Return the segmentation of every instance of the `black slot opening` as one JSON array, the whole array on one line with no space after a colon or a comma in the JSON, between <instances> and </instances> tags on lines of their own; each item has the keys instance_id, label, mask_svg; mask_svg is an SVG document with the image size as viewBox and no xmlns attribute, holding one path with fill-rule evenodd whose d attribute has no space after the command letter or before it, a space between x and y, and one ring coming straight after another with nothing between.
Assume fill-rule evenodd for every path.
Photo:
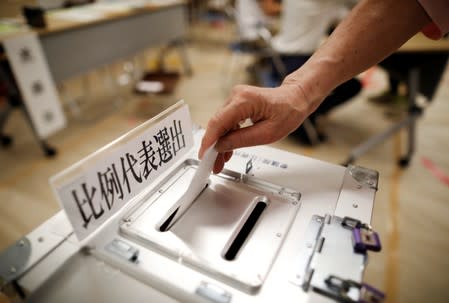
<instances>
[{"instance_id":1,"label":"black slot opening","mask_svg":"<svg viewBox=\"0 0 449 303\"><path fill-rule=\"evenodd\" d=\"M259 201L251 213L235 238L227 251L224 255L225 260L234 260L237 254L243 245L250 233L254 227L265 208L268 205L264 202Z\"/></svg>"},{"instance_id":2,"label":"black slot opening","mask_svg":"<svg viewBox=\"0 0 449 303\"><path fill-rule=\"evenodd\" d=\"M179 209L179 206L165 221L161 226L160 225L159 231L164 232L168 230L168 226L169 227L171 222L174 218Z\"/></svg>"},{"instance_id":3,"label":"black slot opening","mask_svg":"<svg viewBox=\"0 0 449 303\"><path fill-rule=\"evenodd\" d=\"M175 217L180 208L181 207L177 207L175 211L169 216L159 228L159 231L164 232L168 231L171 223L172 221ZM209 185L207 182L205 186L200 193L201 194Z\"/></svg>"}]
</instances>

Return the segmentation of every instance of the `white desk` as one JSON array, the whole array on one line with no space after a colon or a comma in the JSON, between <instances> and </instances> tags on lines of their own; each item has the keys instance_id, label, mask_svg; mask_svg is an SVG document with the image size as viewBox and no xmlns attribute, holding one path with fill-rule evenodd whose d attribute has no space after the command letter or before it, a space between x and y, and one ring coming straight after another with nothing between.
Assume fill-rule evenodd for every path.
<instances>
[{"instance_id":1,"label":"white desk","mask_svg":"<svg viewBox=\"0 0 449 303\"><path fill-rule=\"evenodd\" d=\"M96 18L86 21L63 18L55 12L46 13L47 28L33 31L38 34L38 41L31 45L32 38L21 41L20 36L31 32L26 30L16 34L0 37L0 41L5 45L13 39L18 38L14 46L10 48L8 59L12 62L15 79L17 83L26 108L25 112L35 133L47 155L52 156L55 151L47 146L43 139L65 126L65 122L54 84L82 74L120 59L129 57L147 48L167 44L178 47L186 72L191 74L191 68L183 48L187 25L186 2L181 0L156 5L150 4L123 10L108 10L101 12L95 10L95 6L84 6L82 10L95 12ZM35 67L23 70L23 49L36 54L34 62ZM37 100L35 89L37 83L48 96L41 94L42 100ZM53 123L42 118L46 115L55 117L64 123ZM44 101L47 105L45 111L41 109Z\"/></svg>"},{"instance_id":2,"label":"white desk","mask_svg":"<svg viewBox=\"0 0 449 303\"><path fill-rule=\"evenodd\" d=\"M40 40L46 56L52 74L56 82L62 81L74 76L79 75L117 60L128 57L146 48L161 45L183 39L186 33L187 23L186 6L183 0L168 5L158 6L148 6L120 13L107 14L103 17L91 22L73 22L60 20L49 14L48 21L48 29L39 31Z\"/></svg>"}]
</instances>

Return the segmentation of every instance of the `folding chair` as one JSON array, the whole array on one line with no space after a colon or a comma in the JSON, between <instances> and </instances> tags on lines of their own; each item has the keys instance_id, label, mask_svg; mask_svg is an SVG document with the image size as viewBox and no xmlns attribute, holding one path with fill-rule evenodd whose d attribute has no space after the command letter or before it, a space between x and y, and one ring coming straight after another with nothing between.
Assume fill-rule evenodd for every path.
<instances>
[{"instance_id":1,"label":"folding chair","mask_svg":"<svg viewBox=\"0 0 449 303\"><path fill-rule=\"evenodd\" d=\"M232 75L233 66L239 66L238 61L238 57L242 54L248 54L253 55L260 60L267 59L271 59L274 67L283 80L287 74L287 70L279 54L272 48L271 43L273 37L269 29L260 23L257 26L258 39L264 43L260 49L254 49L246 47L245 41L241 39L231 45L231 49L233 53L229 67L228 75ZM256 78L259 85L265 87L276 87L281 84L278 80L273 78L271 71L259 69L261 70L256 69L255 72ZM320 141L318 133L312 122L308 118L304 120L303 125L308 137L310 138L312 145L318 144ZM228 90L230 87L230 76L225 82L228 86ZM235 10L231 11L235 19Z\"/></svg>"},{"instance_id":2,"label":"folding chair","mask_svg":"<svg viewBox=\"0 0 449 303\"><path fill-rule=\"evenodd\" d=\"M405 128L407 132L407 149L404 155L398 161L398 165L404 168L408 166L415 151L416 141L416 123L418 119L423 113L424 108L420 107L416 101L418 94L421 92L425 94L429 103L432 99L437 83L434 83L435 87L430 91L423 92L422 84L429 80L434 81L439 81L440 76L444 70L449 52L439 52L435 51L429 52L418 52L400 53L395 53L392 57L393 61L396 57L394 56L408 56L410 60L405 64L401 64L399 69L387 67L389 74L397 79L406 81L408 90L408 107L406 117L379 134L373 136L353 149L344 163L342 164L346 166L354 162L361 156L376 146L382 143L395 134ZM423 56L420 60L416 60L416 56Z\"/></svg>"}]
</instances>

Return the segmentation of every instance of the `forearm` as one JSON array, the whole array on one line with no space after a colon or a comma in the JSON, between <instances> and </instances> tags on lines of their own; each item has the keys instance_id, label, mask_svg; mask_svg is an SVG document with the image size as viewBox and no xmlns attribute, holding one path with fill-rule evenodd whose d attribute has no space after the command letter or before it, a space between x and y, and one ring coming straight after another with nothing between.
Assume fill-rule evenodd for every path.
<instances>
[{"instance_id":1,"label":"forearm","mask_svg":"<svg viewBox=\"0 0 449 303\"><path fill-rule=\"evenodd\" d=\"M328 39L301 68L287 77L283 83L297 84L309 103L312 112L334 88L382 60L397 49L417 32L431 21L417 1L413 0L362 0L342 22Z\"/></svg>"}]
</instances>

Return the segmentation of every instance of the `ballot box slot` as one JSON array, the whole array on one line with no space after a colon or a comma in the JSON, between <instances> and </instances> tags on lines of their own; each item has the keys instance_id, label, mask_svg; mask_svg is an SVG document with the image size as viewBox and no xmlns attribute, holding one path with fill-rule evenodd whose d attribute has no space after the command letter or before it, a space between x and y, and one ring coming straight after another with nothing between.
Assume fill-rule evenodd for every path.
<instances>
[{"instance_id":1,"label":"ballot box slot","mask_svg":"<svg viewBox=\"0 0 449 303\"><path fill-rule=\"evenodd\" d=\"M158 230L161 232L165 232L169 230L173 225L173 224L177 222L173 222L173 221L180 210L180 206L176 207L174 211L169 211L166 217L168 218L164 220L162 220L162 224L160 224ZM199 195L208 187L208 184L206 184L206 185ZM183 212L183 214L180 214L180 218L185 213L188 209L187 210Z\"/></svg>"},{"instance_id":2,"label":"ballot box slot","mask_svg":"<svg viewBox=\"0 0 449 303\"><path fill-rule=\"evenodd\" d=\"M165 220L159 228L159 231L164 232L168 230L170 225L170 224L176 215L179 210L179 206L168 218L169 219Z\"/></svg>"},{"instance_id":3,"label":"ballot box slot","mask_svg":"<svg viewBox=\"0 0 449 303\"><path fill-rule=\"evenodd\" d=\"M248 293L255 293L261 288L300 208L300 193L296 191L226 169L220 174L214 174L209 177L208 185L193 201L180 217L178 203L188 189L199 164L197 160L187 160L177 167L138 203L124 215L121 221L120 232L128 241L143 245L142 254L147 249L163 255L212 278ZM145 268L145 264L140 265Z\"/></svg>"},{"instance_id":4,"label":"ballot box slot","mask_svg":"<svg viewBox=\"0 0 449 303\"><path fill-rule=\"evenodd\" d=\"M267 206L267 201L257 201L252 209L249 214L249 215L243 223L236 234L237 235L231 239L229 247L225 252L224 255L225 260L231 261L235 259L238 253L241 249L252 231L256 225L259 219Z\"/></svg>"}]
</instances>

